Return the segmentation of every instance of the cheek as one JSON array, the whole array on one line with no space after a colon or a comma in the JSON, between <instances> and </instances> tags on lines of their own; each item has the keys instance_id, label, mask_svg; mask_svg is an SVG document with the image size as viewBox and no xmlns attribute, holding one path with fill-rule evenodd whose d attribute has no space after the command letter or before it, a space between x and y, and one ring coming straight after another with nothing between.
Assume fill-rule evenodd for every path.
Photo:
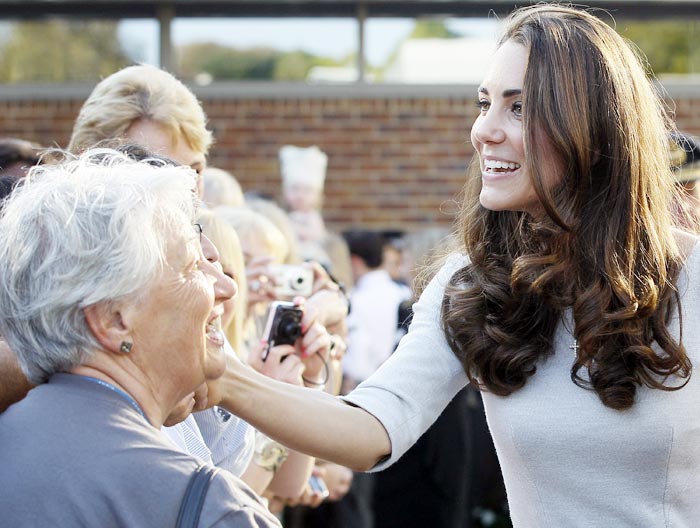
<instances>
[{"instance_id":1,"label":"cheek","mask_svg":"<svg viewBox=\"0 0 700 528\"><path fill-rule=\"evenodd\" d=\"M470 140L472 145L474 149L478 151L480 144L478 137L478 129L481 118L480 116L475 119L470 130Z\"/></svg>"},{"instance_id":2,"label":"cheek","mask_svg":"<svg viewBox=\"0 0 700 528\"><path fill-rule=\"evenodd\" d=\"M192 318L198 320L202 318L207 318L214 304L214 298L213 279L201 273L197 272L195 276L189 278L181 283L173 292L177 301L172 301L178 303L185 308Z\"/></svg>"}]
</instances>

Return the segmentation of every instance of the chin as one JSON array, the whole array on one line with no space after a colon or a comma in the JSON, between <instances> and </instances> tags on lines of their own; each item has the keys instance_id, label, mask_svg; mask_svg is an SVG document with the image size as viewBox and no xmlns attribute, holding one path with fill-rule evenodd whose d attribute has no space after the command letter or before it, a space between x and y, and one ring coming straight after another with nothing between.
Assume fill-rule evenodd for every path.
<instances>
[{"instance_id":1,"label":"chin","mask_svg":"<svg viewBox=\"0 0 700 528\"><path fill-rule=\"evenodd\" d=\"M505 205L502 201L486 195L482 192L480 196L480 204L486 209L493 211L503 211L511 209Z\"/></svg>"},{"instance_id":2,"label":"chin","mask_svg":"<svg viewBox=\"0 0 700 528\"><path fill-rule=\"evenodd\" d=\"M224 374L226 367L226 361L224 349L213 351L208 349L204 369L204 373L207 380L214 380L219 378Z\"/></svg>"}]
</instances>

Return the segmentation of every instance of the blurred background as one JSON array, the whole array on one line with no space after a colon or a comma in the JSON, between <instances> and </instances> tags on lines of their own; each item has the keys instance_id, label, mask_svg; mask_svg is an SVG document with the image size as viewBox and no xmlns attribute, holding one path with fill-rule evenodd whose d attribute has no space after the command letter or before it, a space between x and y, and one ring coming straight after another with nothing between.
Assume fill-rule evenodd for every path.
<instances>
[{"instance_id":1,"label":"blurred background","mask_svg":"<svg viewBox=\"0 0 700 528\"><path fill-rule=\"evenodd\" d=\"M202 101L216 139L208 163L233 172L244 187L277 197L281 185L277 152L283 144L317 145L329 155L323 215L331 229L340 231L351 226L410 229L451 223L472 151L468 141L477 86L488 67L502 17L515 7L513 2L431 1L302 1L130 1L0 0L0 135L19 137L45 145L66 146L79 107L98 80L129 64L144 62L161 66L185 81ZM700 130L700 1L642 2L587 2L610 12L600 15L640 48L665 92L679 128L696 135Z\"/></svg>"}]
</instances>

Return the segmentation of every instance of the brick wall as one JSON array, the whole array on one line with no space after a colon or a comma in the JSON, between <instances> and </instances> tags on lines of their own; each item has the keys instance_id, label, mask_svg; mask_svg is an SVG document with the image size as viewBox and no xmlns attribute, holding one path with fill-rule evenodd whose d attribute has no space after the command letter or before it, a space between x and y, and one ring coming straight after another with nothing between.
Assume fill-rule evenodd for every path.
<instances>
[{"instance_id":1,"label":"brick wall","mask_svg":"<svg viewBox=\"0 0 700 528\"><path fill-rule=\"evenodd\" d=\"M258 190L279 197L280 183L277 155L279 147L285 144L304 146L316 144L329 155L324 214L330 227L337 230L358 226L408 230L428 225L450 225L456 210L455 200L459 195L473 150L468 143L469 127L476 114L472 88L415 88L393 93L391 87L333 90L328 87L298 87L287 90L277 87L270 94L251 86L240 88L217 88L198 90L217 140L210 154L210 164L232 171L246 190ZM72 123L90 87L82 87L66 95L47 92L33 98L30 94L3 98L0 92L0 134L26 138L45 144L66 146ZM679 127L692 133L700 133L700 94L674 96Z\"/></svg>"}]
</instances>

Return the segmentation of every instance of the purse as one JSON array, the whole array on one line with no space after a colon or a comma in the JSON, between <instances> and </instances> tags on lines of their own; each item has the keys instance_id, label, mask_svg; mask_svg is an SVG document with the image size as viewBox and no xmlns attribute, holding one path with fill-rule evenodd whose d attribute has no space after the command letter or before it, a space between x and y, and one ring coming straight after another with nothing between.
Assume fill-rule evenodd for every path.
<instances>
[{"instance_id":1,"label":"purse","mask_svg":"<svg viewBox=\"0 0 700 528\"><path fill-rule=\"evenodd\" d=\"M198 466L190 480L180 507L176 524L176 528L197 528L201 512L208 488L214 476L219 472L219 468L213 466L209 464L205 463Z\"/></svg>"}]
</instances>

